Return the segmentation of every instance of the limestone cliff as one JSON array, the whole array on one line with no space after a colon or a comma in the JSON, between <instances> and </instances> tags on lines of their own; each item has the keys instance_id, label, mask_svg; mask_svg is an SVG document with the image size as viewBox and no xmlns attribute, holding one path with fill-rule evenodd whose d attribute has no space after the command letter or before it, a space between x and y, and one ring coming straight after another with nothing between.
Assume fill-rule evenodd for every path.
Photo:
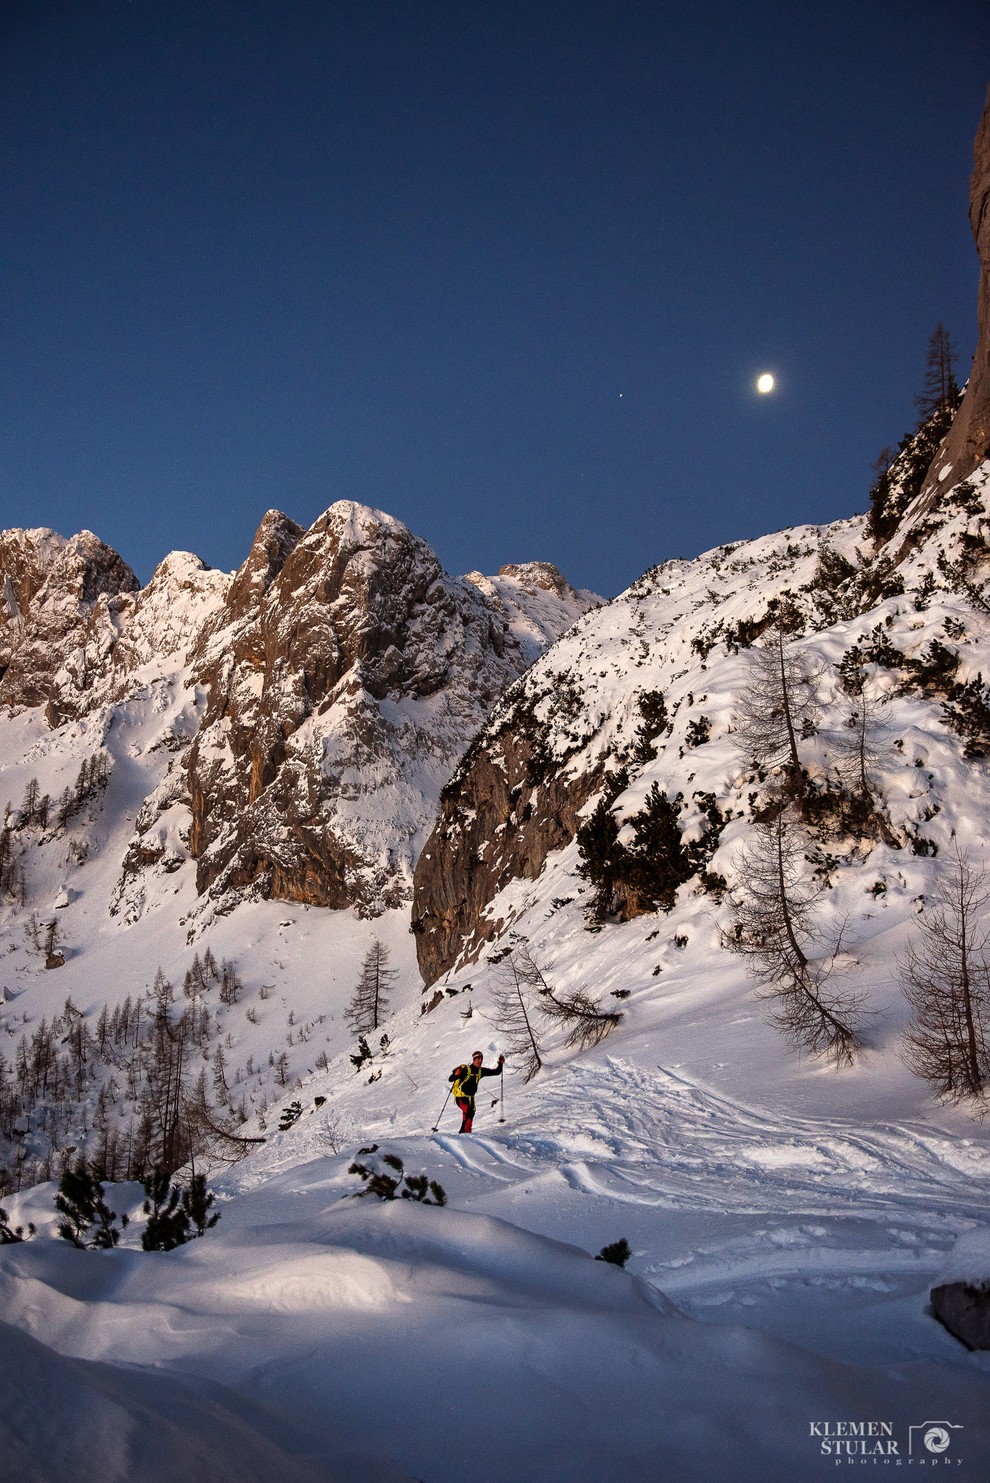
<instances>
[{"instance_id":1,"label":"limestone cliff","mask_svg":"<svg viewBox=\"0 0 990 1483\"><path fill-rule=\"evenodd\" d=\"M315 904L375 911L408 898L413 863L430 821L439 787L492 706L532 656L518 632L524 583L530 582L538 620L554 638L589 605L551 568L509 570L498 579L451 580L427 544L385 513L340 501L304 533L275 514L267 516L226 600L197 648L193 669L209 700L188 760L191 850L198 862L198 887L212 892L252 890ZM531 647L538 653L548 641L540 630ZM514 582L516 603L499 593Z\"/></svg>"},{"instance_id":2,"label":"limestone cliff","mask_svg":"<svg viewBox=\"0 0 990 1483\"><path fill-rule=\"evenodd\" d=\"M941 489L948 488L970 474L990 453L990 96L989 92L974 146L974 167L971 179L969 216L981 265L981 273L978 300L978 344L963 401L944 443L929 472L921 494L921 502L929 505Z\"/></svg>"},{"instance_id":3,"label":"limestone cliff","mask_svg":"<svg viewBox=\"0 0 990 1483\"><path fill-rule=\"evenodd\" d=\"M137 591L139 584L132 571L111 548L87 530L67 540L48 529L4 531L0 535L0 585L4 594L0 606L0 704L12 708L45 706L52 725L87 709L94 680L104 671L118 638L118 617L122 595Z\"/></svg>"}]
</instances>

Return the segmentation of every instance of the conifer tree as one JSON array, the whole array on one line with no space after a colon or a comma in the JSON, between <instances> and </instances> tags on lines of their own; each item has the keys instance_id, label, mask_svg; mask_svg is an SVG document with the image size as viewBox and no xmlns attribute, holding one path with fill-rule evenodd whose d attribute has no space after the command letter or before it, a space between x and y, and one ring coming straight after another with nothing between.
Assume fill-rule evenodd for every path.
<instances>
[{"instance_id":1,"label":"conifer tree","mask_svg":"<svg viewBox=\"0 0 990 1483\"><path fill-rule=\"evenodd\" d=\"M27 1236L24 1235L24 1226L11 1227L5 1210L0 1207L0 1245L20 1243L29 1237L35 1235L35 1226L30 1222L27 1228Z\"/></svg>"},{"instance_id":2,"label":"conifer tree","mask_svg":"<svg viewBox=\"0 0 990 1483\"><path fill-rule=\"evenodd\" d=\"M753 840L737 862L740 885L734 894L735 926L724 938L726 946L746 957L768 1003L770 1019L796 1048L833 1059L837 1064L848 1063L861 1048L862 996L833 982L835 966L842 947L842 928L827 938L816 911L822 888L808 875L801 832L781 807L772 818L754 826Z\"/></svg>"},{"instance_id":3,"label":"conifer tree","mask_svg":"<svg viewBox=\"0 0 990 1483\"><path fill-rule=\"evenodd\" d=\"M937 1097L954 1102L985 1098L990 1081L990 930L985 915L990 898L990 881L985 870L973 867L961 852L957 854L950 873L941 880L919 918L917 942L910 943L902 967L905 995L915 1013L905 1037L907 1064L930 1083Z\"/></svg>"},{"instance_id":4,"label":"conifer tree","mask_svg":"<svg viewBox=\"0 0 990 1483\"><path fill-rule=\"evenodd\" d=\"M491 961L499 966L492 985L492 997L499 1029L506 1038L511 1052L519 1058L528 1083L543 1066L541 1049L533 1016L530 1012L531 988L524 979L515 955L510 949L494 956Z\"/></svg>"},{"instance_id":5,"label":"conifer tree","mask_svg":"<svg viewBox=\"0 0 990 1483\"><path fill-rule=\"evenodd\" d=\"M520 984L530 991L533 996L532 1002L548 1020L566 1027L568 1032L565 1041L566 1046L585 1049L597 1044L621 1021L622 1015L619 1011L602 1009L582 988L555 989L537 963L527 943L512 951L511 960L512 966Z\"/></svg>"},{"instance_id":6,"label":"conifer tree","mask_svg":"<svg viewBox=\"0 0 990 1483\"><path fill-rule=\"evenodd\" d=\"M788 650L787 641L790 626L786 612L781 610L768 630L765 645L753 650L747 692L739 706L736 717L736 730L743 750L759 767L783 769L783 790L789 798L798 798L806 791L798 740L805 732L815 726L820 712L817 671L803 656Z\"/></svg>"},{"instance_id":7,"label":"conifer tree","mask_svg":"<svg viewBox=\"0 0 990 1483\"><path fill-rule=\"evenodd\" d=\"M204 1175L194 1173L183 1191L181 1201L182 1209L188 1221L193 1238L201 1237L220 1220L220 1210L210 1213L215 1201L215 1195L207 1189Z\"/></svg>"},{"instance_id":8,"label":"conifer tree","mask_svg":"<svg viewBox=\"0 0 990 1483\"><path fill-rule=\"evenodd\" d=\"M58 1235L80 1248L109 1249L117 1245L122 1230L127 1224L127 1215L119 1216L108 1207L103 1199L104 1188L81 1157L75 1165L67 1168L61 1178L55 1200L55 1207L61 1218L57 1225Z\"/></svg>"},{"instance_id":9,"label":"conifer tree","mask_svg":"<svg viewBox=\"0 0 990 1483\"><path fill-rule=\"evenodd\" d=\"M923 391L914 399L922 422L926 421L936 412L954 412L959 399L959 389L954 374L954 367L957 357L948 332L940 321L930 336L926 354L926 367Z\"/></svg>"},{"instance_id":10,"label":"conifer tree","mask_svg":"<svg viewBox=\"0 0 990 1483\"><path fill-rule=\"evenodd\" d=\"M360 1036L378 1030L388 1013L390 984L398 977L397 971L389 968L389 949L375 936L365 957L356 990L345 1012L345 1017L355 1033Z\"/></svg>"},{"instance_id":11,"label":"conifer tree","mask_svg":"<svg viewBox=\"0 0 990 1483\"><path fill-rule=\"evenodd\" d=\"M877 477L870 491L869 530L878 544L888 540L895 530L904 512L920 490L937 451L951 424L960 399L960 392L953 371L956 355L949 336L943 325L938 324L930 337L926 358L926 369L923 391L914 399L920 418L915 428L901 439L896 455L886 448L875 466Z\"/></svg>"},{"instance_id":12,"label":"conifer tree","mask_svg":"<svg viewBox=\"0 0 990 1483\"><path fill-rule=\"evenodd\" d=\"M143 1210L148 1219L141 1237L142 1249L146 1251L167 1251L185 1243L188 1238L188 1218L180 1206L181 1187L171 1184L171 1176L166 1170L159 1169L146 1176L144 1182L145 1198Z\"/></svg>"},{"instance_id":13,"label":"conifer tree","mask_svg":"<svg viewBox=\"0 0 990 1483\"><path fill-rule=\"evenodd\" d=\"M627 1239L622 1238L603 1247L595 1259L624 1268L632 1252Z\"/></svg>"}]
</instances>

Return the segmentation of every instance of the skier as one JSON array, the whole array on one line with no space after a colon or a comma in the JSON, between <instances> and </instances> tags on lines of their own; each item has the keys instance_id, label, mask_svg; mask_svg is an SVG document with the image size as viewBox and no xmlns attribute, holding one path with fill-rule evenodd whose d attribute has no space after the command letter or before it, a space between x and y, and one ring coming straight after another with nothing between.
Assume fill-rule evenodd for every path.
<instances>
[{"instance_id":1,"label":"skier","mask_svg":"<svg viewBox=\"0 0 990 1483\"><path fill-rule=\"evenodd\" d=\"M455 1067L448 1079L453 1085L453 1097L462 1114L462 1124L458 1133L471 1133L475 1108L475 1098L480 1078L500 1074L506 1057L499 1055L497 1066L493 1068L483 1067L484 1056L480 1050L472 1053L472 1062L470 1066L463 1064Z\"/></svg>"}]
</instances>

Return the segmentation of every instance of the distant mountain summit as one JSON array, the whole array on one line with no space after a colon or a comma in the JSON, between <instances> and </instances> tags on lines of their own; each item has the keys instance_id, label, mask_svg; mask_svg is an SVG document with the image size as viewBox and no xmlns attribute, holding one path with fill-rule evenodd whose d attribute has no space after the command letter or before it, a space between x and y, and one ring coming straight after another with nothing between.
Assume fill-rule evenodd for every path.
<instances>
[{"instance_id":1,"label":"distant mountain summit","mask_svg":"<svg viewBox=\"0 0 990 1483\"><path fill-rule=\"evenodd\" d=\"M144 910L149 876L193 868L199 890L223 911L247 893L375 914L408 898L415 856L431 824L441 786L497 699L539 653L598 599L571 587L553 565L539 562L503 569L497 577L450 578L428 545L386 513L346 501L335 504L307 530L276 510L264 515L246 560L234 574L215 572L187 552L169 555L143 590L120 556L88 531L68 540L46 529L0 533L0 706L10 714L43 709L57 752L78 750L81 764L97 741L115 766L133 717L161 716L157 744L127 758L138 803L111 907L135 919Z\"/></svg>"},{"instance_id":2,"label":"distant mountain summit","mask_svg":"<svg viewBox=\"0 0 990 1483\"><path fill-rule=\"evenodd\" d=\"M492 580L448 578L430 547L390 515L348 502L338 502L305 532L267 515L222 607L204 629L194 652L193 671L207 698L203 718L184 765L192 823L190 842L201 891L260 890L264 894L331 907L355 905L371 913L409 898L413 862L427 832L442 784L501 693L594 600L563 581L537 585L528 567Z\"/></svg>"}]
</instances>

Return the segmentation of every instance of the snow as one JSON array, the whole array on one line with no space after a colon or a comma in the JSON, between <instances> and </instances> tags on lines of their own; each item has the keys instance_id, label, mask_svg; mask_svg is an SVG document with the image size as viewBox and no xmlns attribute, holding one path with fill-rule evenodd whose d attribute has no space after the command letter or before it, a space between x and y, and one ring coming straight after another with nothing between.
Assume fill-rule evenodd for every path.
<instances>
[{"instance_id":1,"label":"snow","mask_svg":"<svg viewBox=\"0 0 990 1483\"><path fill-rule=\"evenodd\" d=\"M524 937L557 986L586 989L624 1018L604 1043L580 1056L549 1035L543 1071L526 1085L510 1057L504 1080L482 1082L475 1136L459 1137L447 1095L449 1069L479 1045L490 1063L501 1049L487 960L462 961L424 995L404 910L369 921L283 902L246 901L228 915L196 894L182 808L170 797L171 738L190 736L201 702L185 686L178 654L172 670L132 676L129 700L51 731L34 712L1 717L0 792L16 808L31 775L56 798L86 756L103 745L114 760L108 790L64 837L35 842L30 859L32 900L58 907L69 952L65 968L48 973L8 904L0 926L4 1053L71 997L89 1015L149 986L159 962L176 984L204 947L235 962L245 981L240 1003L211 1006L248 1116L244 1133L268 1139L238 1165L209 1168L223 1218L203 1239L166 1254L140 1251L141 1190L119 1185L111 1197L133 1220L115 1252L77 1251L55 1237L51 1183L3 1198L11 1223L35 1222L36 1238L0 1248L5 1365L0 1368L0 1475L28 1483L93 1480L441 1480L467 1472L480 1483L610 1483L618 1477L805 1483L852 1461L961 1466L972 1479L990 1467L990 1356L966 1352L928 1313L929 1288L951 1277L990 1278L990 1129L962 1109L935 1105L903 1061L898 1035L907 1017L896 962L955 839L985 859L990 778L943 723L940 706L874 667L891 700L880 713L883 788L895 826L923 830L939 856L856 841L836 859L829 911L856 924L849 962L875 1013L866 1053L842 1071L794 1054L769 1024L742 962L722 949L728 906L687 883L672 910L588 932L576 845L554 853L537 880L514 880L487 908ZM658 568L615 602L581 619L525 680L574 770L613 756L635 736L641 690L663 689L674 726L616 804L628 819L654 784L686 796L685 831L702 827L694 792L713 791L732 815L709 867L730 878L749 827L748 780L731 729L751 658L712 634L811 582L824 538L851 561L864 538L862 523L804 528ZM834 662L879 625L912 656L961 621L963 674L990 673L990 623L956 594L941 589L922 610L908 597L884 597L868 615L832 616L800 644ZM372 935L386 943L399 972L386 1025L391 1049L355 1073L344 1011ZM372 1142L444 1185L446 1207L358 1198L350 1162ZM118 889L123 857L144 807L165 854ZM843 724L834 682L826 722L808 750L814 767L829 767ZM435 711L385 698L389 729L429 731ZM189 562L190 602L207 611L223 584ZM392 833L406 841L419 829L415 801L399 792ZM936 1420L953 1427L948 1454L925 1452L919 1429ZM633 1249L626 1271L591 1258L622 1236ZM560 713L561 674L580 684L580 711ZM919 549L904 566L919 582L935 558ZM712 739L692 749L686 732L704 714ZM266 1061L284 1047L289 1076L280 1086ZM298 1099L300 1120L279 1133L278 1112ZM937 534L950 555L966 519ZM371 766L349 781L374 792L379 777ZM410 770L409 788L440 787Z\"/></svg>"},{"instance_id":2,"label":"snow","mask_svg":"<svg viewBox=\"0 0 990 1483\"><path fill-rule=\"evenodd\" d=\"M315 1111L222 1179L223 1219L206 1237L168 1254L138 1252L134 1233L115 1252L80 1252L46 1236L2 1250L0 1300L13 1333L0 1402L0 1433L8 1465L30 1456L29 1479L262 1477L400 1477L445 1479L471 1456L488 1483L545 1478L600 1483L636 1469L647 1476L781 1480L813 1478L836 1461L809 1432L810 1423L886 1422L905 1457L912 1427L938 1417L963 1428L955 1450L972 1474L990 1455L987 1357L966 1354L925 1312L925 1291L955 1233L981 1216L989 1158L982 1148L970 1171L955 1170L921 1129L832 1127L796 1119L786 1128L671 1075L650 1080L603 1056L594 1069L574 1067L556 1090L562 1116L546 1131L546 1097L512 1087L518 1114L476 1137L391 1135L387 1147L445 1184L448 1207L354 1198L349 1153L315 1155L325 1128ZM591 1259L591 1250L624 1232L635 1252L629 1272ZM58 1386L59 1412L48 1427L37 1407L41 1386ZM43 1218L48 1189L19 1199L19 1217ZM394 1470L363 1473L348 1453L387 1459ZM207 1463L212 1447L230 1472Z\"/></svg>"},{"instance_id":3,"label":"snow","mask_svg":"<svg viewBox=\"0 0 990 1483\"><path fill-rule=\"evenodd\" d=\"M957 1242L938 1277L938 1283L963 1282L985 1287L990 1284L990 1226L976 1228L963 1234Z\"/></svg>"}]
</instances>

